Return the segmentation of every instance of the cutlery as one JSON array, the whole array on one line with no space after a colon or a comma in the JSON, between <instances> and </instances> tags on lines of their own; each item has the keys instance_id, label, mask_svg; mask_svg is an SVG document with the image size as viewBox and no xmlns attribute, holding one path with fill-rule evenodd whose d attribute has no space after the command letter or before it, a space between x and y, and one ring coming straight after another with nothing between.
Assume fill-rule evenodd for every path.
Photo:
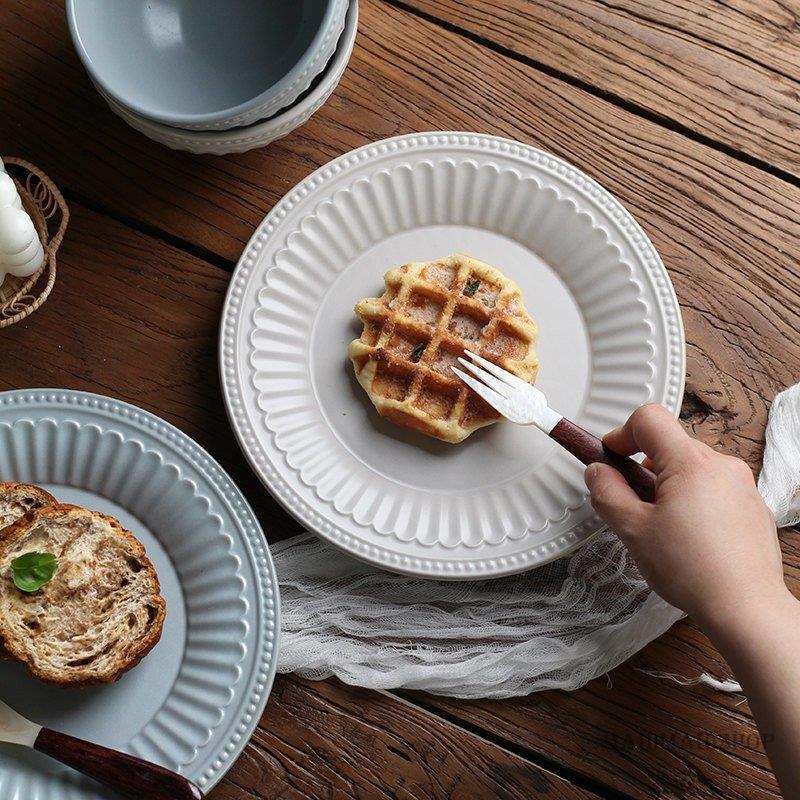
<instances>
[{"instance_id":1,"label":"cutlery","mask_svg":"<svg viewBox=\"0 0 800 800\"><path fill-rule=\"evenodd\" d=\"M475 364L459 356L458 360L472 375L467 374L456 367L451 368L471 389L510 421L524 425L535 425L586 465L597 463L607 464L618 470L642 500L652 502L655 498L655 474L629 457L622 456L607 449L600 439L551 409L542 391L495 364L469 351L465 351Z\"/></svg>"},{"instance_id":2,"label":"cutlery","mask_svg":"<svg viewBox=\"0 0 800 800\"><path fill-rule=\"evenodd\" d=\"M25 746L47 755L111 788L138 800L202 800L203 795L200 789L185 777L147 761L40 726L24 718L0 700L0 741Z\"/></svg>"}]
</instances>

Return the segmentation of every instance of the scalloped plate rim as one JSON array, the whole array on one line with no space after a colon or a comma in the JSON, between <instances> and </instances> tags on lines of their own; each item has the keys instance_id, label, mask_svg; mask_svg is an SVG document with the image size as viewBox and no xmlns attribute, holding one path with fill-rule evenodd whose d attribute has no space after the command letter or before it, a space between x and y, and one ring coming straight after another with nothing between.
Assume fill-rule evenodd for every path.
<instances>
[{"instance_id":1,"label":"scalloped plate rim","mask_svg":"<svg viewBox=\"0 0 800 800\"><path fill-rule=\"evenodd\" d=\"M343 205L347 197L354 196L378 178L391 179L397 170L429 167L433 171L444 165L456 169L470 166L477 172L487 168L500 182L510 173L523 185L530 180L541 192L552 192L555 199L552 208L570 207L590 235L599 234L602 240L595 244L601 250L615 251L618 264L628 275L627 282L636 286L636 298L630 305L642 305L644 315L639 322L653 336L653 323L647 316L647 306L636 283L637 271L612 239L609 231L570 197L565 197L559 187L544 184L537 175L521 175L518 170L494 164L481 164L469 158L457 161L449 157L434 159L424 158L411 165L404 163L381 167L367 176L358 176L350 184L337 187L308 211L287 236L283 246L275 251L261 281L250 316L249 348L248 355L251 369L250 384L256 391L255 404L262 412L261 420L270 433L274 445L303 484L312 490L320 502L332 504L336 511L350 517L360 527L372 527L379 536L392 536L404 544L416 540L425 545L420 529L413 535L402 535L395 524L389 526L373 519L359 518L356 508L346 509L337 492L326 497L319 482L308 477L309 468L295 448L286 444L286 439L294 439L295 425L288 432L277 423L271 424L264 391L258 391L254 384L268 370L268 366L257 367L255 337L266 332L255 318L270 315L265 305L270 291L277 292L289 282L304 280L302 268L291 269L290 260L293 249L305 250L303 245L313 240L314 229L327 224L322 220L326 213ZM357 461L347 472L363 485L370 474L397 487L401 494L419 494L422 490L391 479L370 467L344 445L332 428L326 410L321 406L314 408L321 417L306 424L309 430L325 423L344 450L343 458ZM504 530L501 538L493 537L490 544L496 546L506 539L520 539L527 533L541 533L552 524L563 522L568 514L583 506L586 499L562 500L562 504L550 510L546 520L528 518L523 525ZM497 494L531 478L531 470L523 470L513 477L482 487L482 492L491 492L497 501ZM655 377L657 352L648 338L649 358L643 366L647 375L645 386ZM446 547L479 548L484 541L462 541L441 544ZM571 466L571 457L564 452L555 452L554 458ZM581 416L592 412L591 391L581 411ZM316 319L310 321L308 338L312 338ZM316 394L312 376L308 393ZM285 403L280 410L281 418L288 412ZM616 371L606 366L599 371ZM339 273L332 277L334 282L341 277ZM331 286L322 289L323 296ZM516 509L521 517L523 509Z\"/></svg>"},{"instance_id":2,"label":"scalloped plate rim","mask_svg":"<svg viewBox=\"0 0 800 800\"><path fill-rule=\"evenodd\" d=\"M234 561L241 586L237 593L245 609L252 606L254 618L252 624L242 617L243 625L252 628L252 655L244 642L240 643L241 655L233 666L240 675L232 685L230 699L219 707L220 714L234 703L238 712L220 729L221 718L209 731L209 737L195 747L193 760L197 759L197 752L215 738L219 740L211 752L192 770L192 761L181 765L190 767L183 772L207 792L218 783L246 746L264 711L276 675L280 638L280 604L277 578L266 538L247 500L229 475L213 457L187 434L157 415L133 404L97 393L55 388L35 388L0 391L0 422L11 428L23 422L63 424L76 421L68 416L69 411L89 417L83 425L120 437L121 444L134 443L144 455L155 454L164 468L176 468L176 482L187 485L192 491L192 498L201 500L208 517L220 517L213 509L215 503L227 512L228 522L221 518L215 530L230 542L224 547ZM31 800L54 797L53 791L66 791L77 798L83 795L81 787L71 784L56 785L43 776L32 788ZM174 688L173 682L162 704L148 723L131 740L137 742L159 712L167 707ZM146 443L130 438L137 430L156 446L148 448ZM195 470L206 486L199 485L194 477L186 473L184 465ZM241 571L251 569L256 581L253 585ZM65 412L65 418L58 419L57 414ZM196 770L204 766L202 775Z\"/></svg>"},{"instance_id":3,"label":"scalloped plate rim","mask_svg":"<svg viewBox=\"0 0 800 800\"><path fill-rule=\"evenodd\" d=\"M251 467L275 499L290 513L317 534L356 557L381 568L412 575L449 580L495 577L521 572L567 554L604 529L598 519L591 527L581 521L582 538L551 554L536 546L527 552L497 557L490 555L450 561L444 558L400 555L381 545L359 540L359 535L333 527L311 504L309 498L298 495L281 474L283 464L261 453L252 452L247 440L254 439L254 426L239 388L247 383L242 374L242 365L237 357L246 322L247 315L241 312L242 305L263 287L263 264L259 263L260 255L275 234L282 237L274 248L276 253L286 245L286 232L280 229L283 221L299 204L306 213L313 193L335 183L341 172L358 172L367 163L376 168L402 155L433 155L454 151L462 158L468 151L480 156L498 155L523 166L537 167L557 180L565 182L587 203L593 203L615 233L637 257L636 261L646 260L643 273L656 298L654 321L665 340L663 389L665 401L677 417L684 389L686 356L683 323L674 287L656 249L629 211L595 180L557 156L506 137L463 131L431 131L394 136L356 148L319 167L285 194L254 231L240 257L228 287L220 323L219 366L226 411L240 446Z\"/></svg>"}]
</instances>

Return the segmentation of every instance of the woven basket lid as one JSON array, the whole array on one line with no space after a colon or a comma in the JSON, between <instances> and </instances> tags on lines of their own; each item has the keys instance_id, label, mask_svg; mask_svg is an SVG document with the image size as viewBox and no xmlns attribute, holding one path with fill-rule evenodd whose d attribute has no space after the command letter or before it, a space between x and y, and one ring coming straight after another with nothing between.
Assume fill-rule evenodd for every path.
<instances>
[{"instance_id":1,"label":"woven basket lid","mask_svg":"<svg viewBox=\"0 0 800 800\"><path fill-rule=\"evenodd\" d=\"M69 219L69 210L61 193L52 181L35 166L24 160L11 157L2 158L17 187L23 205L33 221L44 248L45 258L39 270L33 274L23 278L7 275L0 285L0 328L7 327L26 318L43 304L52 290L56 277L56 254L64 235Z\"/></svg>"}]
</instances>

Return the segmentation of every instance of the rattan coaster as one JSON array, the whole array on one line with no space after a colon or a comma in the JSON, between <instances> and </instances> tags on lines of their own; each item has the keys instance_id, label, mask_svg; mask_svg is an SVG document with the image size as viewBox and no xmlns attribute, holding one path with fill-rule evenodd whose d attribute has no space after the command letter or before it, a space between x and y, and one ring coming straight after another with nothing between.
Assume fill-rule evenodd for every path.
<instances>
[{"instance_id":1,"label":"rattan coaster","mask_svg":"<svg viewBox=\"0 0 800 800\"><path fill-rule=\"evenodd\" d=\"M33 221L41 239L45 254L45 258L41 268L34 274L23 278L7 275L0 285L0 328L7 327L27 317L42 305L50 294L56 280L56 253L65 233L69 218L68 207L61 193L52 181L36 167L25 160L3 156L7 171L15 181L23 205Z\"/></svg>"}]
</instances>

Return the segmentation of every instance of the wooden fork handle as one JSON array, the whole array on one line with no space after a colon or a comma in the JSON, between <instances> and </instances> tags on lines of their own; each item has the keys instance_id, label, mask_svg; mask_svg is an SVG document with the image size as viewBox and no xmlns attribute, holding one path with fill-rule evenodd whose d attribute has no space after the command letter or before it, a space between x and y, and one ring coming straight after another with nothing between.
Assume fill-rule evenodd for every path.
<instances>
[{"instance_id":1,"label":"wooden fork handle","mask_svg":"<svg viewBox=\"0 0 800 800\"><path fill-rule=\"evenodd\" d=\"M200 789L185 777L159 766L135 757L43 727L33 745L33 748L63 763L109 787L137 800L202 800L203 795Z\"/></svg>"},{"instance_id":2,"label":"wooden fork handle","mask_svg":"<svg viewBox=\"0 0 800 800\"><path fill-rule=\"evenodd\" d=\"M619 471L641 499L647 502L653 502L655 498L655 474L631 458L622 456L607 449L600 439L567 419L563 418L553 427L549 435L584 464L601 463L607 464Z\"/></svg>"}]
</instances>

